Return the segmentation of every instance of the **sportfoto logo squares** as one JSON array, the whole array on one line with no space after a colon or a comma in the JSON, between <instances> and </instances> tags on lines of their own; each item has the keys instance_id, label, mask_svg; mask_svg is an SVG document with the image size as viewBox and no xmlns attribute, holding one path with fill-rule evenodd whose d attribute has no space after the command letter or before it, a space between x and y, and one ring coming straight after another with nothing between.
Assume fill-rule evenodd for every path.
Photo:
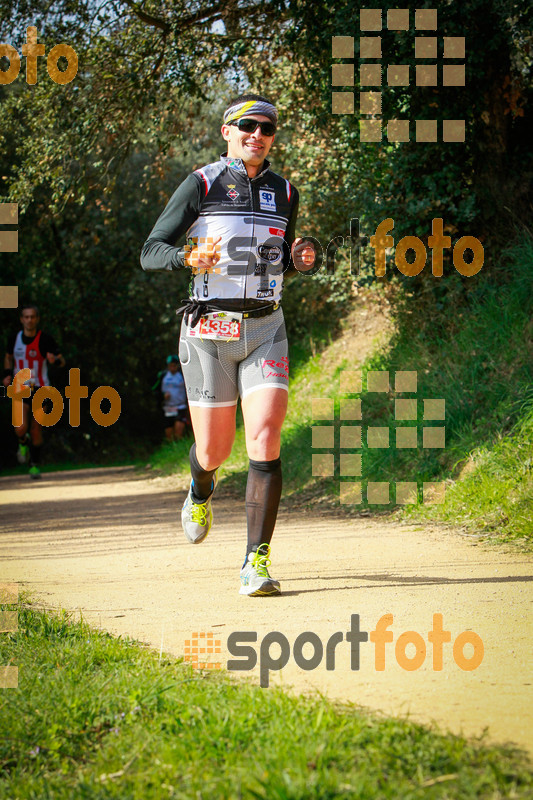
<instances>
[{"instance_id":1,"label":"sportfoto logo squares","mask_svg":"<svg viewBox=\"0 0 533 800\"><path fill-rule=\"evenodd\" d=\"M212 662L209 657L217 654L221 654L221 641L214 638L213 632L193 632L191 638L184 641L184 661L190 662L193 668L198 669L221 669L222 665L220 661Z\"/></svg>"},{"instance_id":2,"label":"sportfoto logo squares","mask_svg":"<svg viewBox=\"0 0 533 800\"><path fill-rule=\"evenodd\" d=\"M389 426L364 426L362 407L362 375L360 371L342 370L340 378L340 393L360 396L340 399L340 419L341 423L337 444L335 426L327 425L312 425L312 448L331 451L312 454L312 476L317 477L330 477L335 475L335 461L337 456L339 467L338 476L347 479L340 482L340 503L345 504L361 504L363 500L363 484L361 480L349 480L363 475L363 434L369 449L388 448L393 445L400 449L418 448L421 442L424 449L443 449L445 445L445 398L416 398L418 380L416 371L396 371L394 390L398 394L416 395L412 397L397 397L394 401L394 419L401 424L394 426L392 439ZM366 485L366 499L369 504L387 505L393 502L400 505L416 503L418 498L418 481L412 479L392 482L368 481ZM312 418L317 421L335 421L334 398L312 398ZM366 393L388 393L390 389L389 371L368 371L366 378ZM426 481L421 484L423 502L427 504L443 503L445 498L445 483L441 481ZM423 423L421 437L417 422L420 402L423 404ZM361 449L360 453L342 451Z\"/></svg>"},{"instance_id":3,"label":"sportfoto logo squares","mask_svg":"<svg viewBox=\"0 0 533 800\"><path fill-rule=\"evenodd\" d=\"M18 225L18 203L0 203L0 232L0 252L18 252L18 231L11 228ZM3 226L11 226L6 230Z\"/></svg>"},{"instance_id":4,"label":"sportfoto logo squares","mask_svg":"<svg viewBox=\"0 0 533 800\"><path fill-rule=\"evenodd\" d=\"M16 606L19 598L19 589L18 584L14 583L10 584L4 583L0 585L0 635L18 631L18 610ZM18 667L14 665L0 665L0 689L18 688Z\"/></svg>"},{"instance_id":5,"label":"sportfoto logo squares","mask_svg":"<svg viewBox=\"0 0 533 800\"><path fill-rule=\"evenodd\" d=\"M383 9L361 9L360 16L359 84L362 89L359 96L360 126L360 139L364 142L382 142L384 122L380 117L382 110L382 86L397 87L407 87L412 83L411 67L406 64L387 64L383 59L381 34L385 15L387 30L396 32L409 31L412 23L409 9L389 9L384 16ZM465 87L465 37L442 36L442 53L444 61L441 67L438 63L439 42L436 35L438 18L437 9L416 9L414 16L414 54L416 61L414 80L416 87L421 88L438 86L451 87ZM437 119L413 120L397 118L388 120L386 127L386 135L389 142L408 142L413 136L416 142L439 142L438 123ZM332 86L353 87L355 82L354 63L354 36L333 36L332 41L332 57L344 62L332 64ZM332 91L332 114L353 114L355 110L355 93L348 91ZM442 142L465 142L465 120L445 119L442 123Z\"/></svg>"},{"instance_id":6,"label":"sportfoto logo squares","mask_svg":"<svg viewBox=\"0 0 533 800\"><path fill-rule=\"evenodd\" d=\"M18 252L18 231L12 228L18 225L18 204L14 203L0 203L0 252ZM18 308L18 286L0 286L0 308ZM10 226L6 231L3 226Z\"/></svg>"}]
</instances>

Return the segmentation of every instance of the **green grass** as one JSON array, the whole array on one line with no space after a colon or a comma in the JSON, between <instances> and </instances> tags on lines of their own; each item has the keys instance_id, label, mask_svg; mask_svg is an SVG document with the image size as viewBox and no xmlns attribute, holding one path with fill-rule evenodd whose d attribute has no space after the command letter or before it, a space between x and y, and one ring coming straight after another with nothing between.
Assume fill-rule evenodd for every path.
<instances>
[{"instance_id":1,"label":"green grass","mask_svg":"<svg viewBox=\"0 0 533 800\"><path fill-rule=\"evenodd\" d=\"M123 466L133 466L143 467L146 463L146 459L138 458L133 465L131 458L116 458L104 464L100 461L88 461L79 463L75 463L67 461L61 461L53 463L48 463L40 464L39 467L43 474L61 471L76 471L95 468L109 468ZM6 476L11 475L28 475L29 465L27 464L18 465L3 469L1 474Z\"/></svg>"},{"instance_id":2,"label":"green grass","mask_svg":"<svg viewBox=\"0 0 533 800\"><path fill-rule=\"evenodd\" d=\"M68 620L66 614L53 615L19 604L19 631L0 636L0 663L19 665L19 689L0 690L0 796L14 800L62 800L97 798L215 800L219 798L264 798L270 800L304 800L336 798L411 800L418 798L491 799L532 797L533 773L524 753L436 732L418 724L370 715L355 707L335 705L320 697L296 698L276 689L264 689L232 679L222 672L195 673L190 666L147 650L132 641L119 639Z\"/></svg>"},{"instance_id":3,"label":"green grass","mask_svg":"<svg viewBox=\"0 0 533 800\"><path fill-rule=\"evenodd\" d=\"M430 519L452 525L459 525L471 532L490 534L500 540L533 543L533 239L527 238L524 242L509 249L500 259L508 268L507 281L498 285L492 282L490 271L481 279L468 304L449 315L447 328L436 326L432 336L412 337L412 330L405 328L392 347L387 359L389 364L408 363L414 370L418 366L423 396L446 398L446 450L427 452L422 459L396 453L394 458L403 460L405 469L421 470L424 480L443 480L447 482L445 504L406 508L407 513L419 519ZM420 374L420 365L427 365Z\"/></svg>"},{"instance_id":4,"label":"green grass","mask_svg":"<svg viewBox=\"0 0 533 800\"><path fill-rule=\"evenodd\" d=\"M520 416L519 421L508 435L500 436L493 445L476 448L470 454L466 474L447 488L446 503L441 506L419 506L411 513L419 519L435 519L450 525L460 524L470 532L484 533L499 540L519 540L529 544L533 539L533 403Z\"/></svg>"}]
</instances>

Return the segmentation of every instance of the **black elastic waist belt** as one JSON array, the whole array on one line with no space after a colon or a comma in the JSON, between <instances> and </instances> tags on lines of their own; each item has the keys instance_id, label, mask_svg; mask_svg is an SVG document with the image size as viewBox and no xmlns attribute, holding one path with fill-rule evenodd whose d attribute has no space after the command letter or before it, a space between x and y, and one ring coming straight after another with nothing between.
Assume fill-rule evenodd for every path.
<instances>
[{"instance_id":1,"label":"black elastic waist belt","mask_svg":"<svg viewBox=\"0 0 533 800\"><path fill-rule=\"evenodd\" d=\"M277 310L281 305L277 303L275 304L270 304L262 308L245 311L242 312L243 318L258 317L268 316Z\"/></svg>"},{"instance_id":2,"label":"black elastic waist belt","mask_svg":"<svg viewBox=\"0 0 533 800\"><path fill-rule=\"evenodd\" d=\"M222 300L219 304L216 300L209 302L200 302L193 299L188 299L177 309L176 314L184 312L184 318L187 323L190 317L190 326L195 327L202 316L209 313L219 311L224 311L242 313L243 319L250 318L254 318L267 316L273 313L280 307L280 303L271 303L261 307L243 310L229 304L225 305Z\"/></svg>"}]
</instances>

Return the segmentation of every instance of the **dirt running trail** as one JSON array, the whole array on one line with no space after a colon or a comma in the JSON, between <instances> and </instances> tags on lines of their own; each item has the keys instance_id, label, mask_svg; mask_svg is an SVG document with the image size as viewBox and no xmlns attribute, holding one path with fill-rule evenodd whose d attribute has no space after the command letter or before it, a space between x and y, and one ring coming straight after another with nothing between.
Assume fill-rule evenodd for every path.
<instances>
[{"instance_id":1,"label":"dirt running trail","mask_svg":"<svg viewBox=\"0 0 533 800\"><path fill-rule=\"evenodd\" d=\"M45 607L81 611L86 620L115 634L128 635L179 656L191 634L212 632L221 643L220 661L224 667L229 657L226 645L230 632L257 631L256 652L265 634L277 630L285 635L291 647L290 659L282 672L270 672L270 682L305 691L315 688L330 696L428 723L433 721L454 732L477 736L487 726L490 741L513 742L533 752L533 698L531 670L533 560L529 556L482 545L453 534L415 526L311 516L296 512L281 512L274 541L272 574L281 580L283 595L275 598L248 598L237 594L245 539L244 505L218 495L214 503L215 524L207 540L199 546L188 545L181 531L178 514L186 491L176 478L143 478L127 467L47 474L39 484L20 477L1 477L0 580L18 582L21 588L29 588ZM351 614L360 614L361 629L370 632L387 612L393 614L394 643L385 645L385 671L375 671L373 643L362 642L360 670L351 670L350 645L345 639L337 645L334 671L325 669L325 645L332 633L349 631ZM465 630L474 630L484 642L484 658L477 670L463 671L453 661L452 642ZM426 660L417 671L406 671L396 662L395 645L401 632L416 631L426 640ZM305 630L317 633L325 644L322 664L310 672L295 664L292 648L296 637ZM444 644L443 671L433 671L432 650L427 638L435 612L443 615L444 629L451 631L452 643ZM259 677L259 669L234 675ZM313 655L310 643L302 651L306 659ZM407 646L407 657L414 656L414 645ZM472 654L472 645L465 645L465 658ZM278 645L272 645L272 657L279 655Z\"/></svg>"}]
</instances>

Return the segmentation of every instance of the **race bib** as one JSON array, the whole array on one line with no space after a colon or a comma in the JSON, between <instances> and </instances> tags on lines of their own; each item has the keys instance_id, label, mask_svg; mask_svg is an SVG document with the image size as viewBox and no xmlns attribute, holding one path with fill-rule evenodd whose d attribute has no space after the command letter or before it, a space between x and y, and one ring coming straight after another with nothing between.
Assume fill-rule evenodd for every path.
<instances>
[{"instance_id":1,"label":"race bib","mask_svg":"<svg viewBox=\"0 0 533 800\"><path fill-rule=\"evenodd\" d=\"M198 323L195 327L188 326L187 335L193 338L211 339L221 341L234 341L240 339L240 330L242 318L242 314L238 313L226 312L213 312L201 317Z\"/></svg>"}]
</instances>

